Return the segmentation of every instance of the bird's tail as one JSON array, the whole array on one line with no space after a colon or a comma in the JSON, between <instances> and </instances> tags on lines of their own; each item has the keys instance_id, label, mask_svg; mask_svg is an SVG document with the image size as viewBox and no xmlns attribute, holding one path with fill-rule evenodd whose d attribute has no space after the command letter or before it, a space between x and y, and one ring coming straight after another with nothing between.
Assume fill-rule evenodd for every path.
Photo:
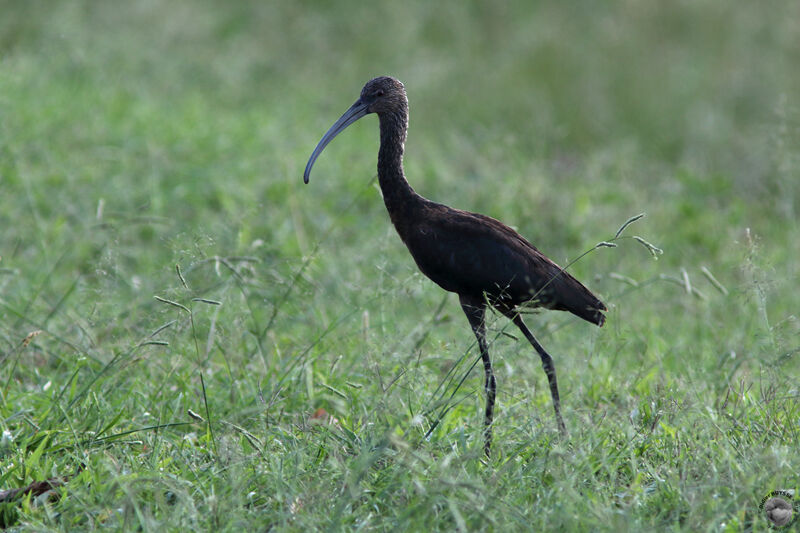
<instances>
[{"instance_id":1,"label":"bird's tail","mask_svg":"<svg viewBox=\"0 0 800 533\"><path fill-rule=\"evenodd\" d=\"M557 282L562 285L561 290L557 291L559 296L558 309L565 310L581 318L598 326L602 326L605 321L605 317L604 313L608 308L594 294L575 278L566 272L562 272Z\"/></svg>"}]
</instances>

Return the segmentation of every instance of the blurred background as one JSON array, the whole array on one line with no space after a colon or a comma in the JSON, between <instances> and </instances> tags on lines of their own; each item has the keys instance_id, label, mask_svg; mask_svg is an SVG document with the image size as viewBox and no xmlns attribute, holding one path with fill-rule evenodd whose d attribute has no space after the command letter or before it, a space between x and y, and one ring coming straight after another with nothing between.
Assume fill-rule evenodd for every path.
<instances>
[{"instance_id":1,"label":"blurred background","mask_svg":"<svg viewBox=\"0 0 800 533\"><path fill-rule=\"evenodd\" d=\"M98 2L6 2L0 28L2 75L0 82L3 296L14 308L48 314L58 296L74 284L94 307L107 302L120 313L118 297L147 299L166 284L174 261L200 261L212 256L254 255L259 261L257 277L287 287L309 253L319 252L305 270L324 298L360 299L356 287L379 272L404 279L416 271L389 225L377 190L367 191L374 179L377 144L376 120L363 120L325 152L308 187L299 182L305 161L322 133L355 100L365 80L388 73L405 82L412 110L405 168L413 187L429 198L505 220L561 264L609 236L632 214L648 213L640 231L668 252L655 264L638 252L596 254L573 267L583 277L618 270L637 279L686 269L694 277L703 265L734 285L740 281L748 227L776 282L796 277L800 68L800 6L791 1L760 4L715 2L506 3L495 7L476 2L382 4L306 2L162 2L142 0L121 5ZM618 288L601 283L593 288L610 293ZM650 301L628 306L655 308L660 304ZM645 299L662 300L658 288ZM10 341L18 332L3 331Z\"/></svg>"}]
</instances>

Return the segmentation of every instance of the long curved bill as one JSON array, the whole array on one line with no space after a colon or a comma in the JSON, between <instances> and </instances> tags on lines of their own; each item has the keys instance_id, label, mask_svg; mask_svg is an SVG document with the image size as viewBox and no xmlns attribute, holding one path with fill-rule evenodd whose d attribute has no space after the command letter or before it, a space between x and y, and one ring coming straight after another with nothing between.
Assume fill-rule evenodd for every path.
<instances>
[{"instance_id":1,"label":"long curved bill","mask_svg":"<svg viewBox=\"0 0 800 533\"><path fill-rule=\"evenodd\" d=\"M368 106L359 99L334 123L321 139L308 160L304 173L304 183L308 184L311 170L315 161L330 141L351 124L369 113Z\"/></svg>"}]
</instances>

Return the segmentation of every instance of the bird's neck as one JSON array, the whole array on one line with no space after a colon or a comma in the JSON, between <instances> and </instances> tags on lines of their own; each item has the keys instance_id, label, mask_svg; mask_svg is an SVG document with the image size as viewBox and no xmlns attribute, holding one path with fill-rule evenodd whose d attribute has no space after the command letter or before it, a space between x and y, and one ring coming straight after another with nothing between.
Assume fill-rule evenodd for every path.
<instances>
[{"instance_id":1,"label":"bird's neck","mask_svg":"<svg viewBox=\"0 0 800 533\"><path fill-rule=\"evenodd\" d=\"M381 114L379 118L380 124L380 147L378 157L378 178L386 207L395 226L406 210L412 208L421 198L411 187L405 177L402 162L408 124L408 115L407 106L391 113Z\"/></svg>"}]
</instances>

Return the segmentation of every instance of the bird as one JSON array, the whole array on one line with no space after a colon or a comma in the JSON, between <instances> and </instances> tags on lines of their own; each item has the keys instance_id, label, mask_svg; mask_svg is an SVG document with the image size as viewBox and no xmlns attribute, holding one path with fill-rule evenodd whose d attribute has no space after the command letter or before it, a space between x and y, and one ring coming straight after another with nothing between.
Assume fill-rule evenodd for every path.
<instances>
[{"instance_id":1,"label":"bird","mask_svg":"<svg viewBox=\"0 0 800 533\"><path fill-rule=\"evenodd\" d=\"M793 514L792 505L781 497L776 496L769 499L764 505L764 510L769 520L778 527L786 526L791 521Z\"/></svg>"},{"instance_id":2,"label":"bird","mask_svg":"<svg viewBox=\"0 0 800 533\"><path fill-rule=\"evenodd\" d=\"M326 146L347 127L368 114L376 114L379 120L380 140L377 169L379 186L391 221L421 272L443 289L456 294L477 341L484 369L486 404L484 415L484 453L490 456L497 385L487 344L485 319L487 306L491 306L513 322L539 355L548 380L559 433L566 438L567 432L561 413L556 372L552 356L544 349L525 324L519 312L524 308L541 308L567 311L599 327L604 324L607 308L589 289L547 257L515 230L491 217L454 208L427 199L416 192L406 179L403 167L404 147L408 132L409 109L405 87L398 79L382 75L367 82L356 101L325 133L311 154L304 171L304 182L308 184L313 165Z\"/></svg>"}]
</instances>

